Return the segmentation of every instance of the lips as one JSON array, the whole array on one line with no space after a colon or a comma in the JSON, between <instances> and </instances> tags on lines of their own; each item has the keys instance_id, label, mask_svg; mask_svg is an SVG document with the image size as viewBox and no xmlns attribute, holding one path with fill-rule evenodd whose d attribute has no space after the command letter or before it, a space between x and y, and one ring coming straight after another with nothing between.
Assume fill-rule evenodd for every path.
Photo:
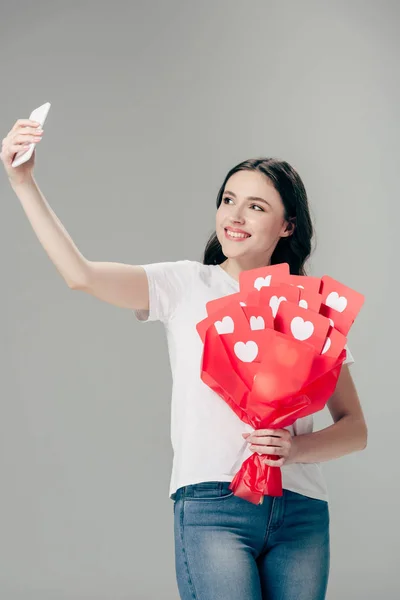
<instances>
[{"instance_id":1,"label":"lips","mask_svg":"<svg viewBox=\"0 0 400 600\"><path fill-rule=\"evenodd\" d=\"M241 230L237 231L226 228L224 228L224 230L225 238L235 242L243 242L250 237L252 236L246 232L241 231Z\"/></svg>"},{"instance_id":2,"label":"lips","mask_svg":"<svg viewBox=\"0 0 400 600\"><path fill-rule=\"evenodd\" d=\"M249 236L251 235L247 232L243 230L236 228L230 227L226 227L225 230L232 231L230 232L245 234Z\"/></svg>"}]
</instances>

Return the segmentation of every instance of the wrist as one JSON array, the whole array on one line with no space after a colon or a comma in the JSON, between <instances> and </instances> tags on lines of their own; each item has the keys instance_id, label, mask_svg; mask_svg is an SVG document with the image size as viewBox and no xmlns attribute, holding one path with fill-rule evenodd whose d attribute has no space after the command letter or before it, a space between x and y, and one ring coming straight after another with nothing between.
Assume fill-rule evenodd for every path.
<instances>
[{"instance_id":1,"label":"wrist","mask_svg":"<svg viewBox=\"0 0 400 600\"><path fill-rule=\"evenodd\" d=\"M299 455L298 436L292 436L291 443L291 447L288 464L292 464L295 463L300 462L299 457Z\"/></svg>"},{"instance_id":2,"label":"wrist","mask_svg":"<svg viewBox=\"0 0 400 600\"><path fill-rule=\"evenodd\" d=\"M24 176L24 177L20 179L17 177L15 178L9 177L9 182L12 188L15 190L23 188L30 187L35 184L35 182L32 174L28 176Z\"/></svg>"}]
</instances>

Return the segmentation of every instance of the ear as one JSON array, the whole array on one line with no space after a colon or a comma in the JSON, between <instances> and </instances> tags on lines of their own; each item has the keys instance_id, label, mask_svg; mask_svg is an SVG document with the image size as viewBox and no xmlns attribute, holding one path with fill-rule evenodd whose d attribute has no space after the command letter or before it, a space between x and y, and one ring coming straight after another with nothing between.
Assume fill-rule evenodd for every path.
<instances>
[{"instance_id":1,"label":"ear","mask_svg":"<svg viewBox=\"0 0 400 600\"><path fill-rule=\"evenodd\" d=\"M281 237L288 237L293 234L293 233L295 229L295 217L290 217L288 221L286 221L286 224L283 231L281 235Z\"/></svg>"}]
</instances>

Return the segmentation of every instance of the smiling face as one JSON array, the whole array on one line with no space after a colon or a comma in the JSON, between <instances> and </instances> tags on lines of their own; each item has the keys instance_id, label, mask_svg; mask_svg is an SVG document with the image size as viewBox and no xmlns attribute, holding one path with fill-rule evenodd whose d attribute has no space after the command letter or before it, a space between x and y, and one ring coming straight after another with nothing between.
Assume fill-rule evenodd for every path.
<instances>
[{"instance_id":1,"label":"smiling face","mask_svg":"<svg viewBox=\"0 0 400 600\"><path fill-rule=\"evenodd\" d=\"M242 170L233 174L226 183L221 203L216 214L216 234L224 254L228 260L222 266L233 274L237 274L243 269L249 269L264 266L269 264L271 256L280 238L290 236L292 229L284 218L284 206L279 194L268 177L257 171Z\"/></svg>"}]
</instances>

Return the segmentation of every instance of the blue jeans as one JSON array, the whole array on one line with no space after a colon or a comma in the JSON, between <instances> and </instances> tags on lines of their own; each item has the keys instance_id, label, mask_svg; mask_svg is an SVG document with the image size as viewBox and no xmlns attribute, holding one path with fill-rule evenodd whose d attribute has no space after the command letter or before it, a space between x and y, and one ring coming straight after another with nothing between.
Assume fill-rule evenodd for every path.
<instances>
[{"instance_id":1,"label":"blue jeans","mask_svg":"<svg viewBox=\"0 0 400 600\"><path fill-rule=\"evenodd\" d=\"M176 577L181 600L325 600L328 581L330 557L329 532L329 511L327 502L309 497L284 489L282 497L265 496L262 505L255 505L234 495L229 488L229 482L205 482L178 488L174 503L174 529Z\"/></svg>"}]
</instances>

